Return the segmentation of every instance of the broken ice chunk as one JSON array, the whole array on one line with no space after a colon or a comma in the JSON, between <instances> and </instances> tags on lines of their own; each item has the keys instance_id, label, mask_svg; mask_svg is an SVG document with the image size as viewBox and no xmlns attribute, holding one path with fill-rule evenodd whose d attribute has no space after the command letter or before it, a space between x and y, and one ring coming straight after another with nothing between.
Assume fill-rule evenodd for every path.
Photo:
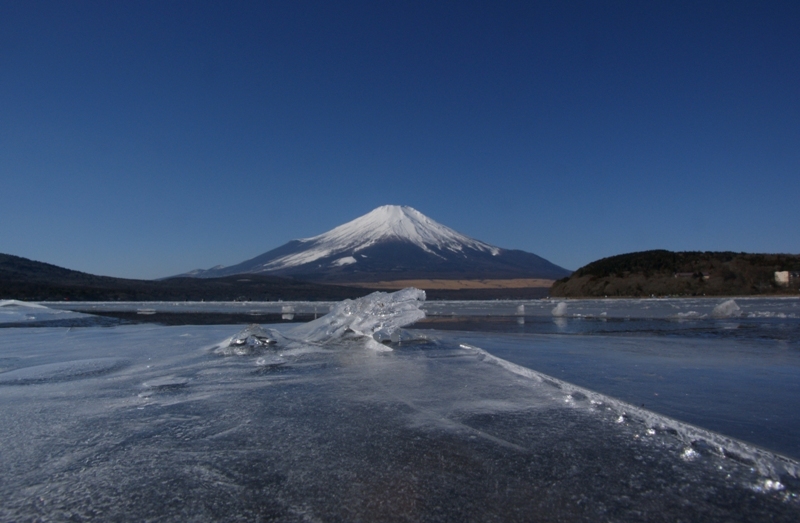
<instances>
[{"instance_id":1,"label":"broken ice chunk","mask_svg":"<svg viewBox=\"0 0 800 523\"><path fill-rule=\"evenodd\" d=\"M227 355L244 355L251 354L258 350L277 343L277 336L273 333L266 330L257 324L253 324L248 327L219 345L215 350L216 353Z\"/></svg>"},{"instance_id":2,"label":"broken ice chunk","mask_svg":"<svg viewBox=\"0 0 800 523\"><path fill-rule=\"evenodd\" d=\"M557 318L561 318L567 316L567 303L563 301L557 304L551 311L552 316Z\"/></svg>"},{"instance_id":3,"label":"broken ice chunk","mask_svg":"<svg viewBox=\"0 0 800 523\"><path fill-rule=\"evenodd\" d=\"M247 355L274 344L284 347L291 348L305 344L321 345L349 337L360 337L367 338L369 342L367 346L374 348L381 346L377 342L391 341L398 342L409 336L400 332L400 328L413 323L425 317L425 313L420 308L425 299L425 291L413 288L408 288L393 293L377 292L355 300L346 300L334 305L330 313L310 322L281 333L255 325L251 326L214 347L214 352L226 355Z\"/></svg>"},{"instance_id":4,"label":"broken ice chunk","mask_svg":"<svg viewBox=\"0 0 800 523\"><path fill-rule=\"evenodd\" d=\"M343 337L348 334L371 337L375 339L391 339L391 335L400 328L415 322L425 317L425 313L420 308L425 300L425 291L413 288L407 288L393 293L377 292L355 300L346 300L335 305L329 314L303 325L298 326L286 333L287 338L298 341L314 343L322 343Z\"/></svg>"},{"instance_id":5,"label":"broken ice chunk","mask_svg":"<svg viewBox=\"0 0 800 523\"><path fill-rule=\"evenodd\" d=\"M257 324L252 324L232 338L231 344L238 346L245 345L253 347L260 347L276 343L276 340L272 338L271 334Z\"/></svg>"},{"instance_id":6,"label":"broken ice chunk","mask_svg":"<svg viewBox=\"0 0 800 523\"><path fill-rule=\"evenodd\" d=\"M728 318L737 317L741 315L741 310L737 303L733 299L729 299L721 303L714 307L711 314L713 318Z\"/></svg>"}]
</instances>

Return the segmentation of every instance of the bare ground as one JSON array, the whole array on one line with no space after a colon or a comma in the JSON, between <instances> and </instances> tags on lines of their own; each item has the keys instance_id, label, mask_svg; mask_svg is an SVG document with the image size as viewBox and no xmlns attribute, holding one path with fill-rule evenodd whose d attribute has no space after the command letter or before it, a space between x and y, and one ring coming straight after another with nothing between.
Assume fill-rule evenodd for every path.
<instances>
[{"instance_id":1,"label":"bare ground","mask_svg":"<svg viewBox=\"0 0 800 523\"><path fill-rule=\"evenodd\" d=\"M402 280L371 282L358 282L342 283L342 285L353 287L364 287L372 289L391 290L413 287L425 290L500 289L550 288L554 280L544 279L490 279L468 280L422 279L415 280Z\"/></svg>"}]
</instances>

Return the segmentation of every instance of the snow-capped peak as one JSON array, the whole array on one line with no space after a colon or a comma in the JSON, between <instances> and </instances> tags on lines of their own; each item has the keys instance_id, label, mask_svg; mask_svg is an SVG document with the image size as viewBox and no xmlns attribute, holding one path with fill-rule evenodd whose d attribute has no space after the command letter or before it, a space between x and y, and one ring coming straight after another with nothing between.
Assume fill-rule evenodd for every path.
<instances>
[{"instance_id":1,"label":"snow-capped peak","mask_svg":"<svg viewBox=\"0 0 800 523\"><path fill-rule=\"evenodd\" d=\"M439 256L441 251L462 252L464 248L498 254L500 249L466 236L429 218L411 207L392 205L386 205L377 208L367 214L333 229L321 235L299 240L309 246L303 251L285 256L271 261L263 266L262 270L273 270L306 264L321 258L341 253L353 254L380 241L395 240L410 242L427 252Z\"/></svg>"}]
</instances>

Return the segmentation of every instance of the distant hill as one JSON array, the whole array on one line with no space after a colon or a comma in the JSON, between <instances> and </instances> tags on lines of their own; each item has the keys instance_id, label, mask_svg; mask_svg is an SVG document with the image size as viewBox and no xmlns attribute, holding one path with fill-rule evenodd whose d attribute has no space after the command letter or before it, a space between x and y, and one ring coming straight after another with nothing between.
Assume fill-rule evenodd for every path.
<instances>
[{"instance_id":1,"label":"distant hill","mask_svg":"<svg viewBox=\"0 0 800 523\"><path fill-rule=\"evenodd\" d=\"M277 300L320 301L336 301L363 296L375 291L367 287L353 287L305 282L294 278L252 274L210 278L179 277L162 280L138 280L98 276L8 254L0 254L0 299L15 299L31 301L214 301L273 301ZM542 297L546 294L547 288L488 288L490 289L432 290L427 291L428 299L454 299L458 300L483 299L530 299Z\"/></svg>"},{"instance_id":2,"label":"distant hill","mask_svg":"<svg viewBox=\"0 0 800 523\"><path fill-rule=\"evenodd\" d=\"M34 301L57 301L61 300L84 301L188 301L214 300L223 301L246 300L250 301L269 300L339 300L367 295L372 290L310 283L289 278L256 275L224 277L211 279L179 278L158 281L127 279L97 276L7 254L0 254L0 299L16 299Z\"/></svg>"},{"instance_id":3,"label":"distant hill","mask_svg":"<svg viewBox=\"0 0 800 523\"><path fill-rule=\"evenodd\" d=\"M688 296L786 294L798 294L800 281L796 278L787 286L781 286L775 280L775 271L800 271L800 255L780 254L756 254L725 252L673 252L665 250L653 250L608 257L591 263L577 270L569 277L556 281L551 288L550 295L556 297L580 297L674 295Z\"/></svg>"},{"instance_id":4,"label":"distant hill","mask_svg":"<svg viewBox=\"0 0 800 523\"><path fill-rule=\"evenodd\" d=\"M569 275L570 271L558 266L539 256L524 251L499 248L464 235L431 219L414 209L406 206L386 205L373 210L367 214L315 237L295 240L251 259L229 267L218 266L207 270L199 269L180 275L203 278L247 274L291 276L308 281L332 283L369 282L422 279L503 279L538 278L551 280Z\"/></svg>"}]
</instances>

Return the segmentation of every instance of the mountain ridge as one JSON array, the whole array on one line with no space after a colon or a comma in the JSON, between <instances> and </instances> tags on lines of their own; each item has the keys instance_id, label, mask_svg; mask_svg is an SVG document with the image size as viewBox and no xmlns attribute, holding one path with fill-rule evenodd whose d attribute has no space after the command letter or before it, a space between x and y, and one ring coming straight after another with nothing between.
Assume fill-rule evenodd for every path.
<instances>
[{"instance_id":1,"label":"mountain ridge","mask_svg":"<svg viewBox=\"0 0 800 523\"><path fill-rule=\"evenodd\" d=\"M268 275L237 275L218 278L200 278L180 277L158 280L137 280L94 275L13 255L0 253L0 300L9 299L32 301L68 301L78 303L84 301L271 301L279 300L336 301L364 296L376 290L367 285L352 287L345 284L328 285L303 281L298 279ZM467 300L482 299L535 299L546 295L548 288L434 288L427 291L428 299L434 300L443 299ZM213 320L239 324L242 319L217 315ZM115 316L130 319L130 314L120 313ZM162 318L157 321L172 321L176 319ZM248 317L250 322L255 321L253 317Z\"/></svg>"},{"instance_id":2,"label":"mountain ridge","mask_svg":"<svg viewBox=\"0 0 800 523\"><path fill-rule=\"evenodd\" d=\"M534 254L519 250L503 249L469 237L435 221L416 210L408 206L386 205L314 237L293 240L253 258L228 267L196 270L179 275L202 278L227 276L237 274L269 274L298 277L308 281L333 282L429 278L448 279L490 279L535 278L555 279L570 275L569 271Z\"/></svg>"},{"instance_id":3,"label":"mountain ridge","mask_svg":"<svg viewBox=\"0 0 800 523\"><path fill-rule=\"evenodd\" d=\"M185 278L174 278L166 280L138 280L94 275L13 255L0 253L0 299L16 299L32 301L164 301L189 301L212 300L226 301L295 300L339 300L359 297L369 293L371 289L309 283L290 278L267 275L255 275L244 278L234 276L209 279Z\"/></svg>"}]
</instances>

